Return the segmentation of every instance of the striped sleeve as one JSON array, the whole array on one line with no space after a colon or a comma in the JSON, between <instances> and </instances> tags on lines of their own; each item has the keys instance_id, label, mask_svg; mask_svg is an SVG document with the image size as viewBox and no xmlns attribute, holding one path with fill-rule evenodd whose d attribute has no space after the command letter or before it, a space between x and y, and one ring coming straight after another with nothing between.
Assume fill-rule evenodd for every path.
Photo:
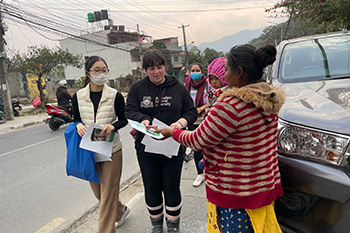
<instances>
[{"instance_id":1,"label":"striped sleeve","mask_svg":"<svg viewBox=\"0 0 350 233\"><path fill-rule=\"evenodd\" d=\"M173 136L174 140L178 141L179 143L198 151L215 146L235 131L238 124L238 120L237 113L235 109L231 104L223 102L217 102L211 109L208 115L205 119L195 131L188 131L175 129L173 132Z\"/></svg>"}]
</instances>

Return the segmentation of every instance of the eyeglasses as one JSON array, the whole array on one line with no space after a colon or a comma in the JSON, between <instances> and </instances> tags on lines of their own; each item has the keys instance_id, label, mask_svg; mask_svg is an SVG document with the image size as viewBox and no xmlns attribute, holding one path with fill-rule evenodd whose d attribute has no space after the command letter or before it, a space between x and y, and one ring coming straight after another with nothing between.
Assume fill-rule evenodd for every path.
<instances>
[{"instance_id":1,"label":"eyeglasses","mask_svg":"<svg viewBox=\"0 0 350 233\"><path fill-rule=\"evenodd\" d=\"M104 73L105 74L109 72L109 69L103 69L101 70L97 69L93 69L95 70L90 70L89 69L90 73L95 74L99 74Z\"/></svg>"}]
</instances>

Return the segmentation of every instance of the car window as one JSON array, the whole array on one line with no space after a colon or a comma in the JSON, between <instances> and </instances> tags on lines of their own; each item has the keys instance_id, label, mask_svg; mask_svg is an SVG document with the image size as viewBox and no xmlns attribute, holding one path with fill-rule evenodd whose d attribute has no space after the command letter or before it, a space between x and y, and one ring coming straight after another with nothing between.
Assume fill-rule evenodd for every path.
<instances>
[{"instance_id":1,"label":"car window","mask_svg":"<svg viewBox=\"0 0 350 233\"><path fill-rule=\"evenodd\" d=\"M340 36L338 37L332 37L299 42L288 44L285 46L283 50L280 64L278 77L284 82L292 82L309 81L329 79L343 77L350 77L350 36Z\"/></svg>"}]
</instances>

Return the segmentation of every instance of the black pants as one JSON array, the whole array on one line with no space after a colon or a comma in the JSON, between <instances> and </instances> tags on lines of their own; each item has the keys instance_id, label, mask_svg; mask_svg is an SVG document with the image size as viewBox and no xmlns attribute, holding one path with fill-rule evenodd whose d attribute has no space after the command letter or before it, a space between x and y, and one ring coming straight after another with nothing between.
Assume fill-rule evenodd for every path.
<instances>
[{"instance_id":1,"label":"black pants","mask_svg":"<svg viewBox=\"0 0 350 233\"><path fill-rule=\"evenodd\" d=\"M199 168L198 164L203 158L203 151L194 151L194 159L195 165L197 172L198 175L203 174L203 170L200 168ZM191 125L187 128L192 131L193 131L200 125Z\"/></svg>"},{"instance_id":2,"label":"black pants","mask_svg":"<svg viewBox=\"0 0 350 233\"><path fill-rule=\"evenodd\" d=\"M181 211L181 201L182 203L180 188L181 173L183 164L183 160L173 161L160 160L147 157L141 154L138 154L138 160L141 172L144 185L145 193L145 197L146 203L148 210L151 215L157 215L163 213L163 198L162 194L164 194L165 203L166 209L166 214L173 216L178 216Z\"/></svg>"}]
</instances>

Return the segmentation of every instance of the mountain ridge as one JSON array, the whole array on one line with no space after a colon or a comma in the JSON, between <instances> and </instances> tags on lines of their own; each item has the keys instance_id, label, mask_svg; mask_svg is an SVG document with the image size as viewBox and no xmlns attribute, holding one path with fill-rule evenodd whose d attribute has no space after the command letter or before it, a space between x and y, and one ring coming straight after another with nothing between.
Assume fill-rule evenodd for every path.
<instances>
[{"instance_id":1,"label":"mountain ridge","mask_svg":"<svg viewBox=\"0 0 350 233\"><path fill-rule=\"evenodd\" d=\"M225 53L229 51L232 47L236 45L248 43L251 40L260 36L265 28L265 27L254 30L243 30L234 34L227 36L224 37L218 40L212 42L208 42L202 43L195 47L203 51L206 48L211 48L216 50L217 51L221 51Z\"/></svg>"}]
</instances>

